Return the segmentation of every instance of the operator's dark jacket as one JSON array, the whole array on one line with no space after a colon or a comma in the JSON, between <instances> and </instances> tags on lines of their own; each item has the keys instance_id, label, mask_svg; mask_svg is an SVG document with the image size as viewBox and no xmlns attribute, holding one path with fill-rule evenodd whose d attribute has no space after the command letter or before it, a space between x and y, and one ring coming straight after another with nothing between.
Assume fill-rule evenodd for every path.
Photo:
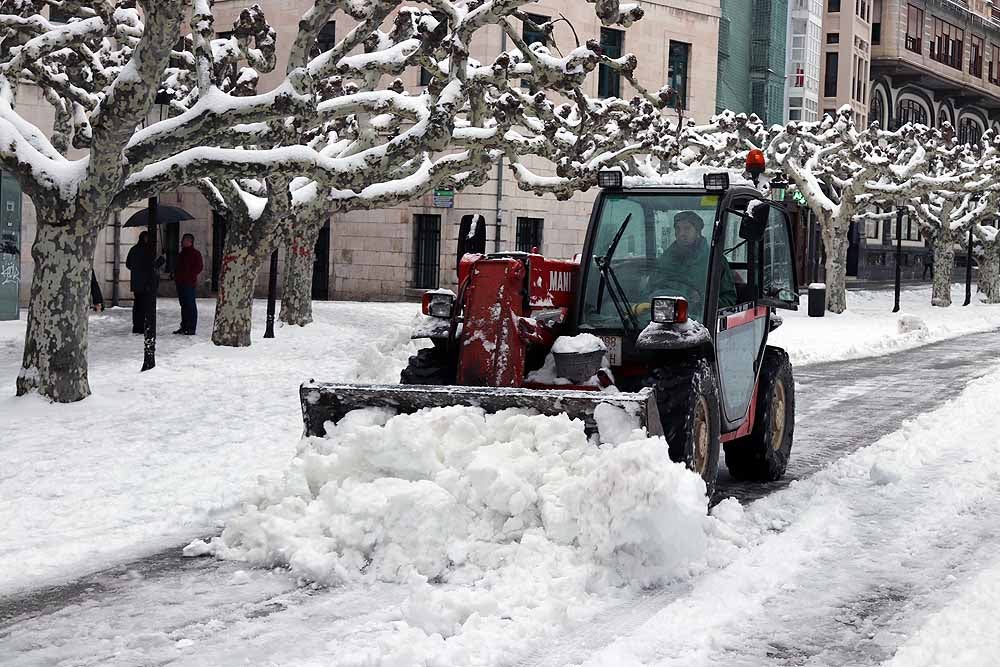
<instances>
[{"instance_id":1,"label":"operator's dark jacket","mask_svg":"<svg viewBox=\"0 0 1000 667\"><path fill-rule=\"evenodd\" d=\"M700 283L707 274L709 263L709 245L703 237L695 242L695 248L689 248L675 242L668 247L660 261L662 278L658 282L666 286L675 286L679 284L690 284L693 277ZM732 275L732 271L724 257L722 261L721 281L719 291L718 308L727 308L737 304L737 295ZM702 304L705 296L700 294Z\"/></svg>"}]
</instances>

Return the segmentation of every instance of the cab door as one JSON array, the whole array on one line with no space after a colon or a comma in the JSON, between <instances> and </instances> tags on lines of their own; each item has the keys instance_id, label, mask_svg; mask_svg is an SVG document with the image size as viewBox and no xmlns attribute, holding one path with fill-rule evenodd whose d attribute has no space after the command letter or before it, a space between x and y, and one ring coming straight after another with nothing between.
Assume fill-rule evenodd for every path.
<instances>
[{"instance_id":1,"label":"cab door","mask_svg":"<svg viewBox=\"0 0 1000 667\"><path fill-rule=\"evenodd\" d=\"M763 236L757 241L747 241L739 237L740 217L728 213L722 241L724 262L720 268L733 274L737 297L735 305L718 309L716 321L716 358L720 384L724 432L734 430L744 422L751 404L770 328L771 308L797 309L798 301L791 228L787 215L778 207L769 204L769 214Z\"/></svg>"}]
</instances>

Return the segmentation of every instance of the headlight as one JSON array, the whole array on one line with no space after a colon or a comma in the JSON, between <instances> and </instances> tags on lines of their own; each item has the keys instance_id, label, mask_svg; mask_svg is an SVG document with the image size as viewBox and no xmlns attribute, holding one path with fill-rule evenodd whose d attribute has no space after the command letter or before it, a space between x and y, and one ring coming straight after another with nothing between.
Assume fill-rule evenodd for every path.
<instances>
[{"instance_id":1,"label":"headlight","mask_svg":"<svg viewBox=\"0 0 1000 667\"><path fill-rule=\"evenodd\" d=\"M605 170L598 172L598 187L606 189L620 189L623 184L623 172L616 170Z\"/></svg>"},{"instance_id":2,"label":"headlight","mask_svg":"<svg viewBox=\"0 0 1000 667\"><path fill-rule=\"evenodd\" d=\"M651 305L652 321L659 324L682 323L686 322L688 318L688 303L684 297L653 297Z\"/></svg>"},{"instance_id":3,"label":"headlight","mask_svg":"<svg viewBox=\"0 0 1000 667\"><path fill-rule=\"evenodd\" d=\"M448 290L435 290L437 291L428 292L423 295L422 304L422 310L425 315L442 318L451 318L455 301L455 294Z\"/></svg>"}]
</instances>

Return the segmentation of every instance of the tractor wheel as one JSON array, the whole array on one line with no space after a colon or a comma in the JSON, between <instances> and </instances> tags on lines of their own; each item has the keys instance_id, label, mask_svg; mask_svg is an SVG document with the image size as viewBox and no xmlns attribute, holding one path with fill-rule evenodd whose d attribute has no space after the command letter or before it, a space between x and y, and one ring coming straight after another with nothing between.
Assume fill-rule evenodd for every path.
<instances>
[{"instance_id":1,"label":"tractor wheel","mask_svg":"<svg viewBox=\"0 0 1000 667\"><path fill-rule=\"evenodd\" d=\"M726 464L732 477L739 480L768 482L780 479L786 470L792 446L795 410L794 399L794 382L791 364L785 351L779 348L768 346L764 355L757 396L754 427L750 435L725 444Z\"/></svg>"},{"instance_id":2,"label":"tractor wheel","mask_svg":"<svg viewBox=\"0 0 1000 667\"><path fill-rule=\"evenodd\" d=\"M718 388L714 372L707 361L700 359L682 366L657 369L645 384L656 388L657 405L671 460L685 463L687 467L700 475L705 482L707 498L711 498L715 490L720 454L720 413Z\"/></svg>"},{"instance_id":3,"label":"tractor wheel","mask_svg":"<svg viewBox=\"0 0 1000 667\"><path fill-rule=\"evenodd\" d=\"M448 357L446 347L435 344L436 346L419 350L417 354L410 357L408 365L401 372L400 383L408 385L450 385L455 383L455 370Z\"/></svg>"}]
</instances>

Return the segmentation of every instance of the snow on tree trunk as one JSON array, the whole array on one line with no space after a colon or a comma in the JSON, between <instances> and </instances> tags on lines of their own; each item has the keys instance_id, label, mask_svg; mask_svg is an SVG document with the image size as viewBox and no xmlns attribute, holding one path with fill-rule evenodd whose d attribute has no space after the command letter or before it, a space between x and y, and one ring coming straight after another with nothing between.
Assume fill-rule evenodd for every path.
<instances>
[{"instance_id":1,"label":"snow on tree trunk","mask_svg":"<svg viewBox=\"0 0 1000 667\"><path fill-rule=\"evenodd\" d=\"M212 338L213 343L220 346L245 347L251 345L252 305L256 279L266 252L254 235L247 233L247 228L234 225L227 235L225 242Z\"/></svg>"},{"instance_id":2,"label":"snow on tree trunk","mask_svg":"<svg viewBox=\"0 0 1000 667\"><path fill-rule=\"evenodd\" d=\"M951 306L952 274L954 263L954 234L950 229L942 228L937 230L931 240L934 272L932 290L932 306L947 307Z\"/></svg>"},{"instance_id":3,"label":"snow on tree trunk","mask_svg":"<svg viewBox=\"0 0 1000 667\"><path fill-rule=\"evenodd\" d=\"M826 254L826 263L827 311L840 314L846 310L846 275L847 253L849 245L846 229L825 224L822 228L822 236Z\"/></svg>"},{"instance_id":4,"label":"snow on tree trunk","mask_svg":"<svg viewBox=\"0 0 1000 667\"><path fill-rule=\"evenodd\" d=\"M23 395L35 390L55 402L75 402L90 395L87 367L87 338L91 272L98 228L93 225L73 220L58 224L46 223L40 220L32 252L35 268L32 280L22 367L17 378L17 395Z\"/></svg>"},{"instance_id":5,"label":"snow on tree trunk","mask_svg":"<svg viewBox=\"0 0 1000 667\"><path fill-rule=\"evenodd\" d=\"M978 258L979 269L978 276L978 288L985 296L986 302L992 304L1000 303L1000 253L988 244L983 255Z\"/></svg>"},{"instance_id":6,"label":"snow on tree trunk","mask_svg":"<svg viewBox=\"0 0 1000 667\"><path fill-rule=\"evenodd\" d=\"M315 258L315 246L325 218L317 224L308 224L301 221L289 225L286 238L282 284L281 306L279 320L286 324L304 326L312 322L312 283Z\"/></svg>"}]
</instances>

